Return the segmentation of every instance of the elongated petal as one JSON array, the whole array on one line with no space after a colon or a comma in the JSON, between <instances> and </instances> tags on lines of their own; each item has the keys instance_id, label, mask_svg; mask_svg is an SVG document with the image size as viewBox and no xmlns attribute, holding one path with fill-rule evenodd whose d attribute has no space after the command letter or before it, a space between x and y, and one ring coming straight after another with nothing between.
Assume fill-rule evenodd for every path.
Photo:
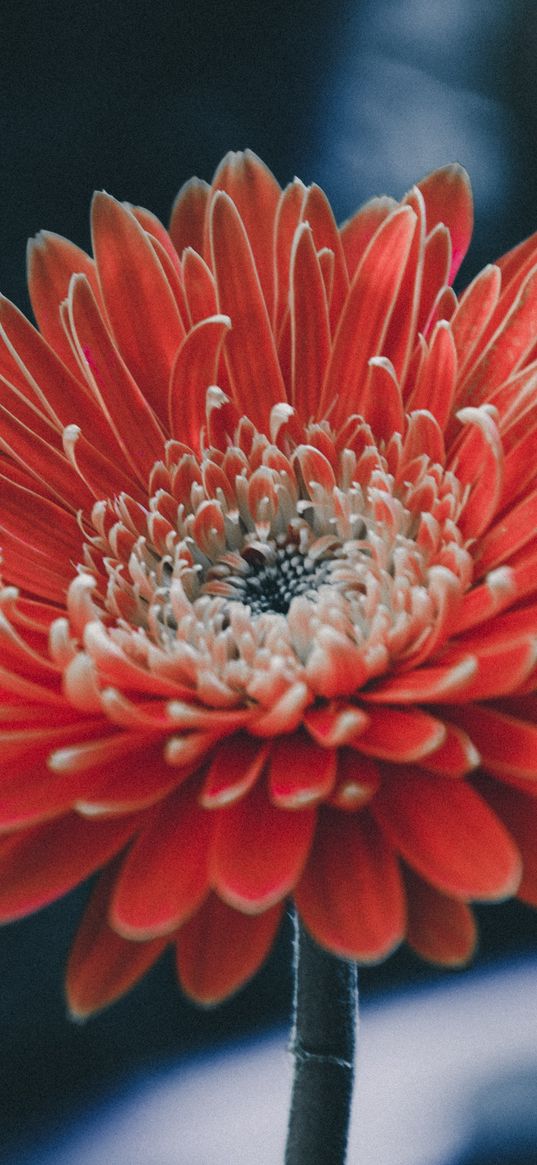
<instances>
[{"instance_id":1,"label":"elongated petal","mask_svg":"<svg viewBox=\"0 0 537 1165\"><path fill-rule=\"evenodd\" d=\"M93 244L103 298L114 336L124 361L149 402L161 418L166 416L169 373L178 347L184 336L184 329L172 292L148 238L132 213L110 196L100 193L95 196L92 213Z\"/></svg>"},{"instance_id":2,"label":"elongated petal","mask_svg":"<svg viewBox=\"0 0 537 1165\"><path fill-rule=\"evenodd\" d=\"M73 813L54 821L33 827L22 834L13 834L0 841L0 918L5 922L19 918L48 904L68 891L105 863L124 846L139 824L136 818L123 818L99 822L98 827Z\"/></svg>"},{"instance_id":3,"label":"elongated petal","mask_svg":"<svg viewBox=\"0 0 537 1165\"><path fill-rule=\"evenodd\" d=\"M442 894L427 882L422 880L415 872L407 869L405 875L408 909L408 918L406 939L410 946L424 959L450 967L464 966L474 954L477 939L476 924L471 910L467 904Z\"/></svg>"},{"instance_id":4,"label":"elongated petal","mask_svg":"<svg viewBox=\"0 0 537 1165\"><path fill-rule=\"evenodd\" d=\"M369 723L363 732L357 738L355 747L366 754L386 760L411 762L429 754L441 745L445 736L445 728L442 722L429 714L417 708L411 711L403 711L393 708L380 708L368 706Z\"/></svg>"},{"instance_id":5,"label":"elongated petal","mask_svg":"<svg viewBox=\"0 0 537 1165\"><path fill-rule=\"evenodd\" d=\"M78 377L78 369L60 318L60 305L67 295L69 284L73 274L82 274L86 276L97 298L100 299L100 290L94 261L83 251L65 238L51 232L44 231L28 243L28 285L33 310L41 332L52 348L74 375Z\"/></svg>"},{"instance_id":6,"label":"elongated petal","mask_svg":"<svg viewBox=\"0 0 537 1165\"><path fill-rule=\"evenodd\" d=\"M385 780L372 803L372 811L394 847L418 873L440 891L452 897L463 899L497 900L515 894L520 879L521 869L519 853L508 832L482 799L467 783L417 772L409 767L395 771L389 780Z\"/></svg>"},{"instance_id":7,"label":"elongated petal","mask_svg":"<svg viewBox=\"0 0 537 1165\"><path fill-rule=\"evenodd\" d=\"M225 193L219 191L213 198L211 221L211 246L217 285L219 310L231 318L232 328L226 344L226 361L237 407L241 411L247 406L250 419L262 428L266 427L272 406L287 398L276 354L269 318L261 289L249 240L236 208ZM257 387L252 394L252 383Z\"/></svg>"},{"instance_id":8,"label":"elongated petal","mask_svg":"<svg viewBox=\"0 0 537 1165\"><path fill-rule=\"evenodd\" d=\"M184 441L199 452L201 435L206 419L206 401L208 388L217 382L217 371L220 352L227 332L231 325L230 317L215 315L196 324L185 338L178 351L171 374L169 393L169 423L172 437Z\"/></svg>"},{"instance_id":9,"label":"elongated petal","mask_svg":"<svg viewBox=\"0 0 537 1165\"><path fill-rule=\"evenodd\" d=\"M291 810L279 809L269 801L266 790L259 782L247 796L219 812L210 865L212 882L219 895L231 906L248 913L257 913L268 909L291 891L299 877L307 857L313 834L315 819L314 809Z\"/></svg>"},{"instance_id":10,"label":"elongated petal","mask_svg":"<svg viewBox=\"0 0 537 1165\"><path fill-rule=\"evenodd\" d=\"M291 403L296 407L301 418L308 420L316 414L330 348L330 332L327 302L323 279L309 224L304 224L297 232L291 258L291 283L290 306L292 355L291 368Z\"/></svg>"},{"instance_id":11,"label":"elongated petal","mask_svg":"<svg viewBox=\"0 0 537 1165\"><path fill-rule=\"evenodd\" d=\"M467 173L461 165L452 164L435 171L417 184L425 201L427 229L429 233L439 221L447 226L451 235L453 251L450 283L454 278L468 248L473 227L473 206L471 189Z\"/></svg>"},{"instance_id":12,"label":"elongated petal","mask_svg":"<svg viewBox=\"0 0 537 1165\"><path fill-rule=\"evenodd\" d=\"M109 1005L130 989L159 957L167 941L162 939L144 943L131 943L122 938L111 929L107 921L107 906L114 874L113 870L102 876L93 891L74 942L68 961L66 981L66 992L69 1009L73 1017L81 1019Z\"/></svg>"},{"instance_id":13,"label":"elongated petal","mask_svg":"<svg viewBox=\"0 0 537 1165\"><path fill-rule=\"evenodd\" d=\"M336 770L336 752L318 744L303 732L289 737L283 736L278 739L272 751L269 764L269 794L273 803L282 808L297 809L314 804L328 796L335 782Z\"/></svg>"},{"instance_id":14,"label":"elongated petal","mask_svg":"<svg viewBox=\"0 0 537 1165\"><path fill-rule=\"evenodd\" d=\"M403 208L393 213L380 227L370 244L355 274L336 334L319 407L322 412L336 400L335 412L330 415L334 424L341 423L351 410L359 412L361 408L361 392L367 383L366 370L370 357L383 355L382 344L403 274L416 224L416 217L411 208Z\"/></svg>"},{"instance_id":15,"label":"elongated petal","mask_svg":"<svg viewBox=\"0 0 537 1165\"><path fill-rule=\"evenodd\" d=\"M130 848L120 869L111 900L109 919L114 929L128 939L145 940L169 933L181 925L201 904L209 889L208 870L208 854L213 822L212 815L197 805L197 786L189 784L164 803Z\"/></svg>"},{"instance_id":16,"label":"elongated petal","mask_svg":"<svg viewBox=\"0 0 537 1165\"><path fill-rule=\"evenodd\" d=\"M187 996L203 1006L213 1006L234 993L256 972L267 956L279 926L283 908L281 904L256 916L249 916L234 910L212 894L195 916L182 927L177 945L177 967L180 983Z\"/></svg>"},{"instance_id":17,"label":"elongated petal","mask_svg":"<svg viewBox=\"0 0 537 1165\"><path fill-rule=\"evenodd\" d=\"M257 271L268 309L272 313L274 297L274 268L273 241L274 223L281 192L279 185L269 169L250 149L244 152L230 153L225 157L215 173L212 184L213 190L223 190L229 195L238 210L250 241Z\"/></svg>"},{"instance_id":18,"label":"elongated petal","mask_svg":"<svg viewBox=\"0 0 537 1165\"><path fill-rule=\"evenodd\" d=\"M369 962L381 959L401 941L404 932L405 918L404 898L398 866L392 850L367 812L349 815L325 808L320 814L314 845L306 870L295 891L295 901L302 920L317 942L341 957Z\"/></svg>"}]
</instances>

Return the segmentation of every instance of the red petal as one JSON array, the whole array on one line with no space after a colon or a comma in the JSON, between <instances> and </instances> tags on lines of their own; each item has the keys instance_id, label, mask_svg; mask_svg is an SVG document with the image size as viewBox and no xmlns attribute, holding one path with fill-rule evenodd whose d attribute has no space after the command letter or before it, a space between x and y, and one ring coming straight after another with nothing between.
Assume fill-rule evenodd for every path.
<instances>
[{"instance_id":1,"label":"red petal","mask_svg":"<svg viewBox=\"0 0 537 1165\"><path fill-rule=\"evenodd\" d=\"M324 192L316 184L312 184L306 191L301 213L302 220L309 223L312 230L316 251L328 250L334 255L333 278L330 311L330 317L332 328L336 326L347 296L349 284L345 260L339 233L330 204Z\"/></svg>"},{"instance_id":2,"label":"red petal","mask_svg":"<svg viewBox=\"0 0 537 1165\"><path fill-rule=\"evenodd\" d=\"M401 208L385 221L374 236L356 272L347 297L336 334L318 412L323 413L336 401L335 410L331 414L331 423L336 427L346 419L350 412L360 412L362 397L367 385L367 366L370 359L383 354L383 342L403 274L416 224L416 217L411 208Z\"/></svg>"},{"instance_id":3,"label":"red petal","mask_svg":"<svg viewBox=\"0 0 537 1165\"><path fill-rule=\"evenodd\" d=\"M85 820L76 814L70 814L55 821L33 827L22 834L14 834L0 840L0 918L5 922L22 917L44 906L64 894L101 866L120 850L138 826L139 818L133 817L94 822Z\"/></svg>"},{"instance_id":4,"label":"red petal","mask_svg":"<svg viewBox=\"0 0 537 1165\"><path fill-rule=\"evenodd\" d=\"M356 738L360 731L364 729L368 722L368 717L364 710L353 705L336 703L309 709L304 715L304 723L307 730L319 744L326 748L337 747L343 745Z\"/></svg>"},{"instance_id":5,"label":"red petal","mask_svg":"<svg viewBox=\"0 0 537 1165\"><path fill-rule=\"evenodd\" d=\"M537 726L493 709L477 705L450 710L449 714L457 724L468 732L474 744L481 754L482 767L497 776L514 776L518 778L537 779Z\"/></svg>"},{"instance_id":6,"label":"red petal","mask_svg":"<svg viewBox=\"0 0 537 1165\"><path fill-rule=\"evenodd\" d=\"M416 327L416 333L428 334L430 330L430 318L437 296L448 283L452 260L452 252L451 237L448 230L443 224L439 223L427 237L425 243L422 281L420 301Z\"/></svg>"},{"instance_id":7,"label":"red petal","mask_svg":"<svg viewBox=\"0 0 537 1165\"><path fill-rule=\"evenodd\" d=\"M49 496L53 495L68 507L76 511L87 506L91 498L85 485L77 478L63 453L30 430L0 405L0 448L22 465L39 483L40 491Z\"/></svg>"},{"instance_id":8,"label":"red petal","mask_svg":"<svg viewBox=\"0 0 537 1165\"><path fill-rule=\"evenodd\" d=\"M274 239L276 285L275 290L275 305L273 317L274 333L279 335L282 322L288 307L289 295L289 282L290 260L294 235L301 219L303 205L306 194L306 186L296 177L285 189L281 195L275 218Z\"/></svg>"},{"instance_id":9,"label":"red petal","mask_svg":"<svg viewBox=\"0 0 537 1165\"><path fill-rule=\"evenodd\" d=\"M279 185L271 172L250 149L244 152L228 153L219 166L213 178L213 190L223 190L232 200L238 211L246 230L252 250L256 267L268 310L272 312L274 297L274 269L273 236L275 216L281 193Z\"/></svg>"},{"instance_id":10,"label":"red petal","mask_svg":"<svg viewBox=\"0 0 537 1165\"><path fill-rule=\"evenodd\" d=\"M211 877L214 888L229 905L249 913L258 913L272 906L292 890L301 872L310 847L315 821L315 812L311 809L290 811L281 809L270 803L264 784L258 783L247 795L229 807L219 811L211 858Z\"/></svg>"},{"instance_id":11,"label":"red petal","mask_svg":"<svg viewBox=\"0 0 537 1165\"><path fill-rule=\"evenodd\" d=\"M72 274L82 274L86 276L99 302L100 292L94 261L83 251L71 242L52 232L44 231L28 243L28 287L33 310L39 327L42 334L70 371L79 379L79 370L61 321L59 308L67 293Z\"/></svg>"},{"instance_id":12,"label":"red petal","mask_svg":"<svg viewBox=\"0 0 537 1165\"><path fill-rule=\"evenodd\" d=\"M464 781L456 781L402 767L389 773L372 802L372 810L392 844L421 876L442 892L457 898L491 900L501 899L515 894L520 878L520 856L510 836L479 795Z\"/></svg>"},{"instance_id":13,"label":"red petal","mask_svg":"<svg viewBox=\"0 0 537 1165\"><path fill-rule=\"evenodd\" d=\"M458 692L477 671L477 660L469 654L451 665L427 666L405 672L382 681L362 693L362 697L369 702L387 704L434 703L444 699L446 695Z\"/></svg>"},{"instance_id":14,"label":"red petal","mask_svg":"<svg viewBox=\"0 0 537 1165\"><path fill-rule=\"evenodd\" d=\"M216 290L214 278L203 258L190 248L185 251L183 258L183 272L185 295L192 325L203 319L217 314L217 303Z\"/></svg>"},{"instance_id":15,"label":"red petal","mask_svg":"<svg viewBox=\"0 0 537 1165\"><path fill-rule=\"evenodd\" d=\"M412 207L416 214L417 222L403 276L387 332L383 350L393 365L398 382L404 386L411 353L416 340L416 326L422 285L425 233L425 213L423 199L418 189L414 188L405 198L404 204Z\"/></svg>"},{"instance_id":16,"label":"red petal","mask_svg":"<svg viewBox=\"0 0 537 1165\"><path fill-rule=\"evenodd\" d=\"M479 790L503 822L513 837L521 853L523 865L523 873L517 896L532 906L537 908L537 802L517 790L499 785L490 781L482 780L479 784Z\"/></svg>"},{"instance_id":17,"label":"red petal","mask_svg":"<svg viewBox=\"0 0 537 1165\"><path fill-rule=\"evenodd\" d=\"M261 745L259 741L245 733L234 733L229 739L219 744L208 770L200 798L201 804L207 809L222 807L238 799L248 792L257 780L265 762L269 751L269 745Z\"/></svg>"},{"instance_id":18,"label":"red petal","mask_svg":"<svg viewBox=\"0 0 537 1165\"><path fill-rule=\"evenodd\" d=\"M337 755L337 774L335 787L329 799L329 803L340 810L352 812L362 808L376 793L380 784L380 769L377 763L349 748L339 748Z\"/></svg>"},{"instance_id":19,"label":"red petal","mask_svg":"<svg viewBox=\"0 0 537 1165\"><path fill-rule=\"evenodd\" d=\"M291 736L280 736L274 744L269 763L269 795L273 804L285 809L297 809L314 804L328 796L334 784L336 773L336 751L320 746L303 731Z\"/></svg>"},{"instance_id":20,"label":"red petal","mask_svg":"<svg viewBox=\"0 0 537 1165\"><path fill-rule=\"evenodd\" d=\"M368 382L362 405L362 412L378 441L389 441L394 432L402 433L404 429L404 413L400 387L390 361L383 357L373 357L369 362Z\"/></svg>"},{"instance_id":21,"label":"red petal","mask_svg":"<svg viewBox=\"0 0 537 1165\"><path fill-rule=\"evenodd\" d=\"M480 762L480 754L468 734L450 724L446 724L446 738L441 747L425 758L419 765L426 770L443 776L459 778L465 775L475 768Z\"/></svg>"},{"instance_id":22,"label":"red petal","mask_svg":"<svg viewBox=\"0 0 537 1165\"><path fill-rule=\"evenodd\" d=\"M160 955L167 942L161 939L146 943L130 943L113 932L106 921L108 899L115 871L111 870L101 877L91 896L73 945L67 965L66 990L69 1009L73 1017L81 1019L113 1002L126 992L141 978Z\"/></svg>"},{"instance_id":23,"label":"red petal","mask_svg":"<svg viewBox=\"0 0 537 1165\"><path fill-rule=\"evenodd\" d=\"M384 760L406 762L418 760L432 752L441 745L445 737L445 726L440 720L417 708L412 711L402 711L397 709L368 706L369 723L365 730L359 735L354 746L357 750Z\"/></svg>"},{"instance_id":24,"label":"red petal","mask_svg":"<svg viewBox=\"0 0 537 1165\"><path fill-rule=\"evenodd\" d=\"M300 227L295 236L291 260L291 282L290 305L291 333L291 403L297 408L300 418L306 421L316 416L322 384L330 350L330 332L327 303L323 279L309 224L305 223Z\"/></svg>"},{"instance_id":25,"label":"red petal","mask_svg":"<svg viewBox=\"0 0 537 1165\"><path fill-rule=\"evenodd\" d=\"M466 404L476 405L489 399L494 389L500 386L522 365L534 346L537 327L537 271L533 270L524 283L516 299L482 353L479 360L461 386L460 393L461 400Z\"/></svg>"},{"instance_id":26,"label":"red petal","mask_svg":"<svg viewBox=\"0 0 537 1165\"><path fill-rule=\"evenodd\" d=\"M82 359L88 370L89 380L94 382L103 409L109 416L117 437L138 479L145 483L155 460L162 456L163 446L163 433L151 408L123 362L105 326L90 288L84 278L75 278L71 286L70 312L73 330Z\"/></svg>"},{"instance_id":27,"label":"red petal","mask_svg":"<svg viewBox=\"0 0 537 1165\"><path fill-rule=\"evenodd\" d=\"M385 196L373 198L362 206L355 215L340 226L341 240L349 274L352 280L356 269L366 249L377 230L382 223L397 207L395 199Z\"/></svg>"},{"instance_id":28,"label":"red petal","mask_svg":"<svg viewBox=\"0 0 537 1165\"><path fill-rule=\"evenodd\" d=\"M475 361L475 356L481 351L482 339L498 301L501 284L501 275L497 266L488 265L473 280L463 294L451 322L452 332L459 361L459 384L463 375L467 374Z\"/></svg>"},{"instance_id":29,"label":"red petal","mask_svg":"<svg viewBox=\"0 0 537 1165\"><path fill-rule=\"evenodd\" d=\"M177 946L177 968L181 985L188 996L201 1005L210 1006L218 1003L238 990L259 968L267 956L279 925L283 907L278 905L258 916L247 916L232 909L212 894L195 916L182 927Z\"/></svg>"},{"instance_id":30,"label":"red petal","mask_svg":"<svg viewBox=\"0 0 537 1165\"><path fill-rule=\"evenodd\" d=\"M448 468L454 472L462 484L470 486L470 492L457 521L463 536L467 539L474 539L483 534L496 514L503 487L503 446L495 421L486 407L478 408L467 407L457 412L457 419L464 425L469 426L463 432L448 463ZM476 480L476 468L479 464L479 474Z\"/></svg>"},{"instance_id":31,"label":"red petal","mask_svg":"<svg viewBox=\"0 0 537 1165\"><path fill-rule=\"evenodd\" d=\"M188 444L199 453L202 432L206 419L207 388L217 383L217 372L221 348L231 323L229 317L216 315L195 325L187 335L180 347L171 373L169 393L169 423L172 437Z\"/></svg>"},{"instance_id":32,"label":"red petal","mask_svg":"<svg viewBox=\"0 0 537 1165\"><path fill-rule=\"evenodd\" d=\"M497 566L509 560L515 553L534 539L537 522L537 490L534 491L510 509L504 512L499 520L485 534L480 544L476 558L477 578L481 577Z\"/></svg>"},{"instance_id":33,"label":"red petal","mask_svg":"<svg viewBox=\"0 0 537 1165\"><path fill-rule=\"evenodd\" d=\"M408 400L407 406L408 410L427 409L432 413L441 429L444 430L450 415L454 397L457 372L457 356L450 327L446 321L440 321L433 331L431 342L419 371L415 386Z\"/></svg>"},{"instance_id":34,"label":"red petal","mask_svg":"<svg viewBox=\"0 0 537 1165\"><path fill-rule=\"evenodd\" d=\"M207 861L214 816L197 805L197 785L190 782L158 807L150 822L129 849L119 872L111 902L109 920L114 929L128 939L148 939L167 934L178 927L199 908L209 889Z\"/></svg>"},{"instance_id":35,"label":"red petal","mask_svg":"<svg viewBox=\"0 0 537 1165\"><path fill-rule=\"evenodd\" d=\"M450 282L454 279L469 246L473 227L473 205L471 189L467 173L459 164L453 163L435 171L422 180L418 185L425 201L427 234L439 223L444 223L449 229L452 241L453 253Z\"/></svg>"},{"instance_id":36,"label":"red petal","mask_svg":"<svg viewBox=\"0 0 537 1165\"><path fill-rule=\"evenodd\" d=\"M232 329L226 344L225 357L237 407L246 413L256 426L266 431L271 407L278 402L287 400L268 316L247 234L235 206L224 192L218 192L213 199L211 221L211 243L220 311L232 318Z\"/></svg>"},{"instance_id":37,"label":"red petal","mask_svg":"<svg viewBox=\"0 0 537 1165\"><path fill-rule=\"evenodd\" d=\"M350 815L331 809L320 810L318 827L309 862L295 892L296 905L305 925L319 944L340 957L368 962L384 958L400 941L404 934L405 908L398 864L385 838L367 812Z\"/></svg>"},{"instance_id":38,"label":"red petal","mask_svg":"<svg viewBox=\"0 0 537 1165\"><path fill-rule=\"evenodd\" d=\"M147 400L161 418L166 418L169 373L178 347L184 336L184 330L171 289L149 239L131 212L106 193L97 193L94 198L92 213L93 246L104 300L114 335L124 360Z\"/></svg>"},{"instance_id":39,"label":"red petal","mask_svg":"<svg viewBox=\"0 0 537 1165\"><path fill-rule=\"evenodd\" d=\"M440 893L410 870L405 870L408 910L407 941L420 957L445 966L457 967L466 964L475 952L477 937L475 921L471 909L464 903Z\"/></svg>"},{"instance_id":40,"label":"red petal","mask_svg":"<svg viewBox=\"0 0 537 1165\"><path fill-rule=\"evenodd\" d=\"M205 223L206 211L211 190L210 185L204 181L197 178L193 178L185 183L179 192L173 205L170 222L169 234L180 257L185 247L191 247L201 255L204 249Z\"/></svg>"}]
</instances>

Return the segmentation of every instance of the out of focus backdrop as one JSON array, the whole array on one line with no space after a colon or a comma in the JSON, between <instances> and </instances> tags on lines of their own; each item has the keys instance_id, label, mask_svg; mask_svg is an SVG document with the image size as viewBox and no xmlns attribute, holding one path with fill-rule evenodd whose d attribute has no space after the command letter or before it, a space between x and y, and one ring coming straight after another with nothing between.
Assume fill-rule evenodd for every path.
<instances>
[{"instance_id":1,"label":"out of focus backdrop","mask_svg":"<svg viewBox=\"0 0 537 1165\"><path fill-rule=\"evenodd\" d=\"M153 0L19 1L3 2L0 17L0 290L26 310L25 239L45 227L89 247L88 208L95 187L150 208L165 221L178 187L192 174L209 179L226 150L250 147L264 158L283 184L297 175L322 184L341 220L372 194L400 195L427 171L455 159L471 173L476 203L476 236L462 273L462 282L537 227L537 2L531 0L320 0L314 5L304 0ZM213 1013L199 1012L179 997L171 962L164 959L134 992L111 1010L79 1027L66 1019L62 988L63 965L86 890L30 919L0 933L0 1158L2 1165L44 1162L71 1123L132 1078L160 1073L162 1065L283 1024L290 1008L290 926L286 927L267 966L237 998ZM480 910L481 942L476 968L487 973L510 959L537 952L537 915L516 904ZM398 991L466 980L466 973L441 976L402 951L385 966L362 973L362 997L375 1007ZM475 1165L536 1160L535 1141L529 1156L492 1155L484 1133L463 1159ZM133 1158L116 1142L116 1156L107 1149L104 1157L115 1165L132 1165ZM148 1165L170 1165L173 1158L155 1154ZM443 1165L463 1161L460 1155L442 1157ZM80 1148L65 1161L83 1162ZM194 1165L189 1155L177 1165Z\"/></svg>"}]
</instances>

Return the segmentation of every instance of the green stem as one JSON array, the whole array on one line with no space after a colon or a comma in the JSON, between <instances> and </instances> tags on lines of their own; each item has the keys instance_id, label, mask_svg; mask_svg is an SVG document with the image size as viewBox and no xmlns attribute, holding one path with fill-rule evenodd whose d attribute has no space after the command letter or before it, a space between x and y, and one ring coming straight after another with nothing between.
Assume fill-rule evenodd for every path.
<instances>
[{"instance_id":1,"label":"green stem","mask_svg":"<svg viewBox=\"0 0 537 1165\"><path fill-rule=\"evenodd\" d=\"M285 1161L285 1165L345 1165L354 1071L354 1055L357 1012L357 974L355 964L339 959L319 947L295 917L295 985L292 1051L295 1059L295 1069Z\"/></svg>"}]
</instances>

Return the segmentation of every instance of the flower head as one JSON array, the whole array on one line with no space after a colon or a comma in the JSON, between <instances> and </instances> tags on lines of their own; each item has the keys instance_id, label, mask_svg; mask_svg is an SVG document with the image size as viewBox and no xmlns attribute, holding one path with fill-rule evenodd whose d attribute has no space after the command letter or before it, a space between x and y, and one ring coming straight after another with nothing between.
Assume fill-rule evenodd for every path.
<instances>
[{"instance_id":1,"label":"flower head","mask_svg":"<svg viewBox=\"0 0 537 1165\"><path fill-rule=\"evenodd\" d=\"M532 239L480 274L459 300L450 286L471 238L472 208L467 178L459 166L448 166L419 183L400 203L376 197L338 230L323 191L295 180L283 192L263 164L249 152L224 158L211 185L193 180L179 192L168 233L151 213L96 194L92 219L94 260L57 235L42 234L30 246L29 285L39 332L6 299L0 302L0 529L5 587L1 594L0 917L15 919L55 899L96 869L102 869L70 956L67 990L73 1010L82 1014L110 1001L136 981L169 942L176 945L179 978L186 992L206 1004L225 997L257 970L271 944L289 894L317 942L342 957L375 962L405 938L424 957L450 965L467 960L476 941L470 902L518 895L537 906L537 541L537 243Z\"/></svg>"}]
</instances>

